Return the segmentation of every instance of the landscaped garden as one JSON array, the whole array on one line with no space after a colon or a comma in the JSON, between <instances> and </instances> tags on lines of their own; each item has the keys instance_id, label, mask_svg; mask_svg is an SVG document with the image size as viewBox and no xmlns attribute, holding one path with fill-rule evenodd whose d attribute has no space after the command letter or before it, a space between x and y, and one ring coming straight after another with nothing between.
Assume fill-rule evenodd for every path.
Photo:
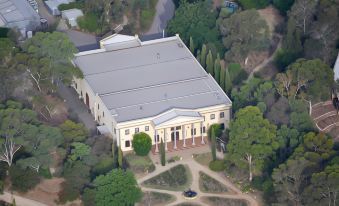
<instances>
[{"instance_id":1,"label":"landscaped garden","mask_svg":"<svg viewBox=\"0 0 339 206\"><path fill-rule=\"evenodd\" d=\"M147 156L140 156L130 153L125 156L126 162L127 160L128 167L136 176L138 178L146 175L149 173L153 172L155 169L155 167L151 159Z\"/></svg>"},{"instance_id":2,"label":"landscaped garden","mask_svg":"<svg viewBox=\"0 0 339 206\"><path fill-rule=\"evenodd\" d=\"M177 191L182 191L188 188L191 184L192 180L192 176L190 171L186 165L182 165L180 164L152 178L147 180L142 183L143 186L153 188L166 190Z\"/></svg>"},{"instance_id":3,"label":"landscaped garden","mask_svg":"<svg viewBox=\"0 0 339 206\"><path fill-rule=\"evenodd\" d=\"M198 162L200 164L204 166L208 166L211 161L212 161L212 157L210 153L204 153L200 154L194 154L193 156L194 160Z\"/></svg>"},{"instance_id":4,"label":"landscaped garden","mask_svg":"<svg viewBox=\"0 0 339 206\"><path fill-rule=\"evenodd\" d=\"M203 202L205 202L207 204L217 206L246 206L248 205L245 201L237 199L231 199L216 197L203 197Z\"/></svg>"},{"instance_id":5,"label":"landscaped garden","mask_svg":"<svg viewBox=\"0 0 339 206\"><path fill-rule=\"evenodd\" d=\"M202 192L211 193L221 193L230 192L226 186L221 183L203 172L199 172L199 187Z\"/></svg>"},{"instance_id":6,"label":"landscaped garden","mask_svg":"<svg viewBox=\"0 0 339 206\"><path fill-rule=\"evenodd\" d=\"M176 200L177 199L173 196L165 193L151 192L145 192L144 191L142 200L138 203L135 205L139 206L150 205L155 206L166 205Z\"/></svg>"}]
</instances>

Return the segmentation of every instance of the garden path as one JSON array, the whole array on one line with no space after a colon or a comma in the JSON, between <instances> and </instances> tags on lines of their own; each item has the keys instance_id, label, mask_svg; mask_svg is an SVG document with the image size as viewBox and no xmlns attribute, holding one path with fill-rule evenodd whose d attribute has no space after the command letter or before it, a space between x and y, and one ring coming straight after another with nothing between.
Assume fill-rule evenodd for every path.
<instances>
[{"instance_id":1,"label":"garden path","mask_svg":"<svg viewBox=\"0 0 339 206\"><path fill-rule=\"evenodd\" d=\"M15 202L17 206L47 206L47 205L36 201L19 196L15 195L12 195L12 194L8 192L4 192L4 194L0 195L0 199L6 202L11 203L13 202L13 199L15 199Z\"/></svg>"},{"instance_id":2,"label":"garden path","mask_svg":"<svg viewBox=\"0 0 339 206\"><path fill-rule=\"evenodd\" d=\"M156 169L155 171L137 180L139 185L146 180L151 178L171 168L180 164L187 165L191 171L192 177L192 183L190 188L198 193L198 197L193 200L186 200L183 196L181 191L173 191L147 188L143 186L141 186L142 191L159 192L166 193L175 196L177 200L167 205L172 206L186 202L195 203L203 206L207 205L202 202L202 197L209 197L209 196L226 198L230 199L234 199L245 200L249 205L247 206L259 206L258 201L253 197L247 194L242 193L239 189L235 186L221 173L217 173L212 171L208 168L196 162L193 158L192 154L204 153L209 152L209 147L208 146L201 148L195 148L187 150L183 150L175 153L175 155L182 157L182 159L173 163L169 163L162 167L159 163L159 155L151 155L151 160L155 163ZM206 193L201 191L199 187L199 174L200 170L216 180L220 181L223 184L228 187L231 192L228 194L222 194ZM223 157L223 154L218 152L218 157Z\"/></svg>"}]
</instances>

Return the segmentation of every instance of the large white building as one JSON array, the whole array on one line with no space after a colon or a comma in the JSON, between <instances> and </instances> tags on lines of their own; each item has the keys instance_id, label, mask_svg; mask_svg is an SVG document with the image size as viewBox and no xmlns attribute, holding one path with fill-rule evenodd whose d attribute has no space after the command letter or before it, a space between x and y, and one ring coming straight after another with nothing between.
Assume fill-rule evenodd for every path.
<instances>
[{"instance_id":1,"label":"large white building","mask_svg":"<svg viewBox=\"0 0 339 206\"><path fill-rule=\"evenodd\" d=\"M100 130L111 134L124 151L132 150L131 141L135 133L144 132L150 135L156 151L159 141L164 140L166 149L170 150L193 146L199 144L205 144L207 131L210 125L217 123L225 127L229 124L231 112L231 101L219 86L212 76L205 71L178 36L142 42L137 36L113 35L100 42L100 49L75 54L74 64L80 68L84 75L84 79L75 79L74 87L97 121L101 125Z\"/></svg>"}]
</instances>

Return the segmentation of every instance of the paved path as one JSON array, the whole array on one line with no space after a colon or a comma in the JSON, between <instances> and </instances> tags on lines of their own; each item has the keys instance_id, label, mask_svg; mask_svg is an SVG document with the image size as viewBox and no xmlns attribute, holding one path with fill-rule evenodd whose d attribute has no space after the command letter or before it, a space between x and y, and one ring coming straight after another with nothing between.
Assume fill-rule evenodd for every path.
<instances>
[{"instance_id":1,"label":"paved path","mask_svg":"<svg viewBox=\"0 0 339 206\"><path fill-rule=\"evenodd\" d=\"M232 199L239 199L247 201L250 204L247 206L259 206L258 202L251 196L243 193L235 186L221 173L217 173L212 171L208 168L198 163L193 159L192 154L203 153L209 152L209 147L207 146L202 148L185 150L178 152L175 155L182 157L182 160L167 164L163 166L156 164L156 170L148 175L141 178L137 180L139 185L146 180L151 178L177 165L182 164L188 166L192 174L192 183L190 188L198 192L198 197L193 200L187 200L182 196L182 192L178 191L172 191L157 189L148 188L141 186L142 191L160 192L169 194L175 196L177 199L168 206L173 206L185 202L189 202L196 203L202 206L207 205L202 202L202 197L206 197L210 196L227 198ZM202 192L199 187L199 174L200 170L213 178L219 181L226 186L231 191L223 194L218 194L206 193ZM152 162L159 162L159 155L151 155ZM223 157L223 153L218 153L218 157Z\"/></svg>"},{"instance_id":2,"label":"paved path","mask_svg":"<svg viewBox=\"0 0 339 206\"><path fill-rule=\"evenodd\" d=\"M59 95L63 98L66 104L66 106L70 111L75 112L78 116L80 121L91 131L96 131L96 124L94 120L94 117L89 113L87 108L83 102L78 98L78 95L74 89L72 88L67 87L62 84L59 84L58 91Z\"/></svg>"},{"instance_id":3,"label":"paved path","mask_svg":"<svg viewBox=\"0 0 339 206\"><path fill-rule=\"evenodd\" d=\"M162 33L163 31L166 27L169 20L173 17L175 9L175 6L172 0L158 0L158 2L156 6L156 13L152 24L150 29L144 34L147 35Z\"/></svg>"},{"instance_id":4,"label":"paved path","mask_svg":"<svg viewBox=\"0 0 339 206\"><path fill-rule=\"evenodd\" d=\"M13 195L7 192L4 192L4 194L0 195L0 199L6 202L11 203L13 202L13 198L14 198L17 206L48 206L44 204L36 201L25 198L15 195Z\"/></svg>"}]
</instances>

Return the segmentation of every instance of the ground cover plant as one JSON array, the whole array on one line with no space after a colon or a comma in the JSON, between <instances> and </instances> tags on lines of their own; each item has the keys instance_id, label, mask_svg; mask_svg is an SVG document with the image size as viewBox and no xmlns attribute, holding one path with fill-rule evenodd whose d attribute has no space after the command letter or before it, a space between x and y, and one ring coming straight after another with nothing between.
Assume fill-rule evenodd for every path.
<instances>
[{"instance_id":1,"label":"ground cover plant","mask_svg":"<svg viewBox=\"0 0 339 206\"><path fill-rule=\"evenodd\" d=\"M142 184L147 187L161 189L177 191L182 191L186 189L190 186L192 180L190 170L184 165L178 165L154 177L143 182Z\"/></svg>"},{"instance_id":2,"label":"ground cover plant","mask_svg":"<svg viewBox=\"0 0 339 206\"><path fill-rule=\"evenodd\" d=\"M134 154L131 153L124 156L127 162L128 166L129 169L137 176L141 176L147 173L150 173L154 171L155 169L155 167L151 159L147 156L138 156Z\"/></svg>"},{"instance_id":3,"label":"ground cover plant","mask_svg":"<svg viewBox=\"0 0 339 206\"><path fill-rule=\"evenodd\" d=\"M209 193L222 193L227 192L229 191L226 186L221 183L215 179L211 177L203 172L199 172L199 186L201 191Z\"/></svg>"}]
</instances>

